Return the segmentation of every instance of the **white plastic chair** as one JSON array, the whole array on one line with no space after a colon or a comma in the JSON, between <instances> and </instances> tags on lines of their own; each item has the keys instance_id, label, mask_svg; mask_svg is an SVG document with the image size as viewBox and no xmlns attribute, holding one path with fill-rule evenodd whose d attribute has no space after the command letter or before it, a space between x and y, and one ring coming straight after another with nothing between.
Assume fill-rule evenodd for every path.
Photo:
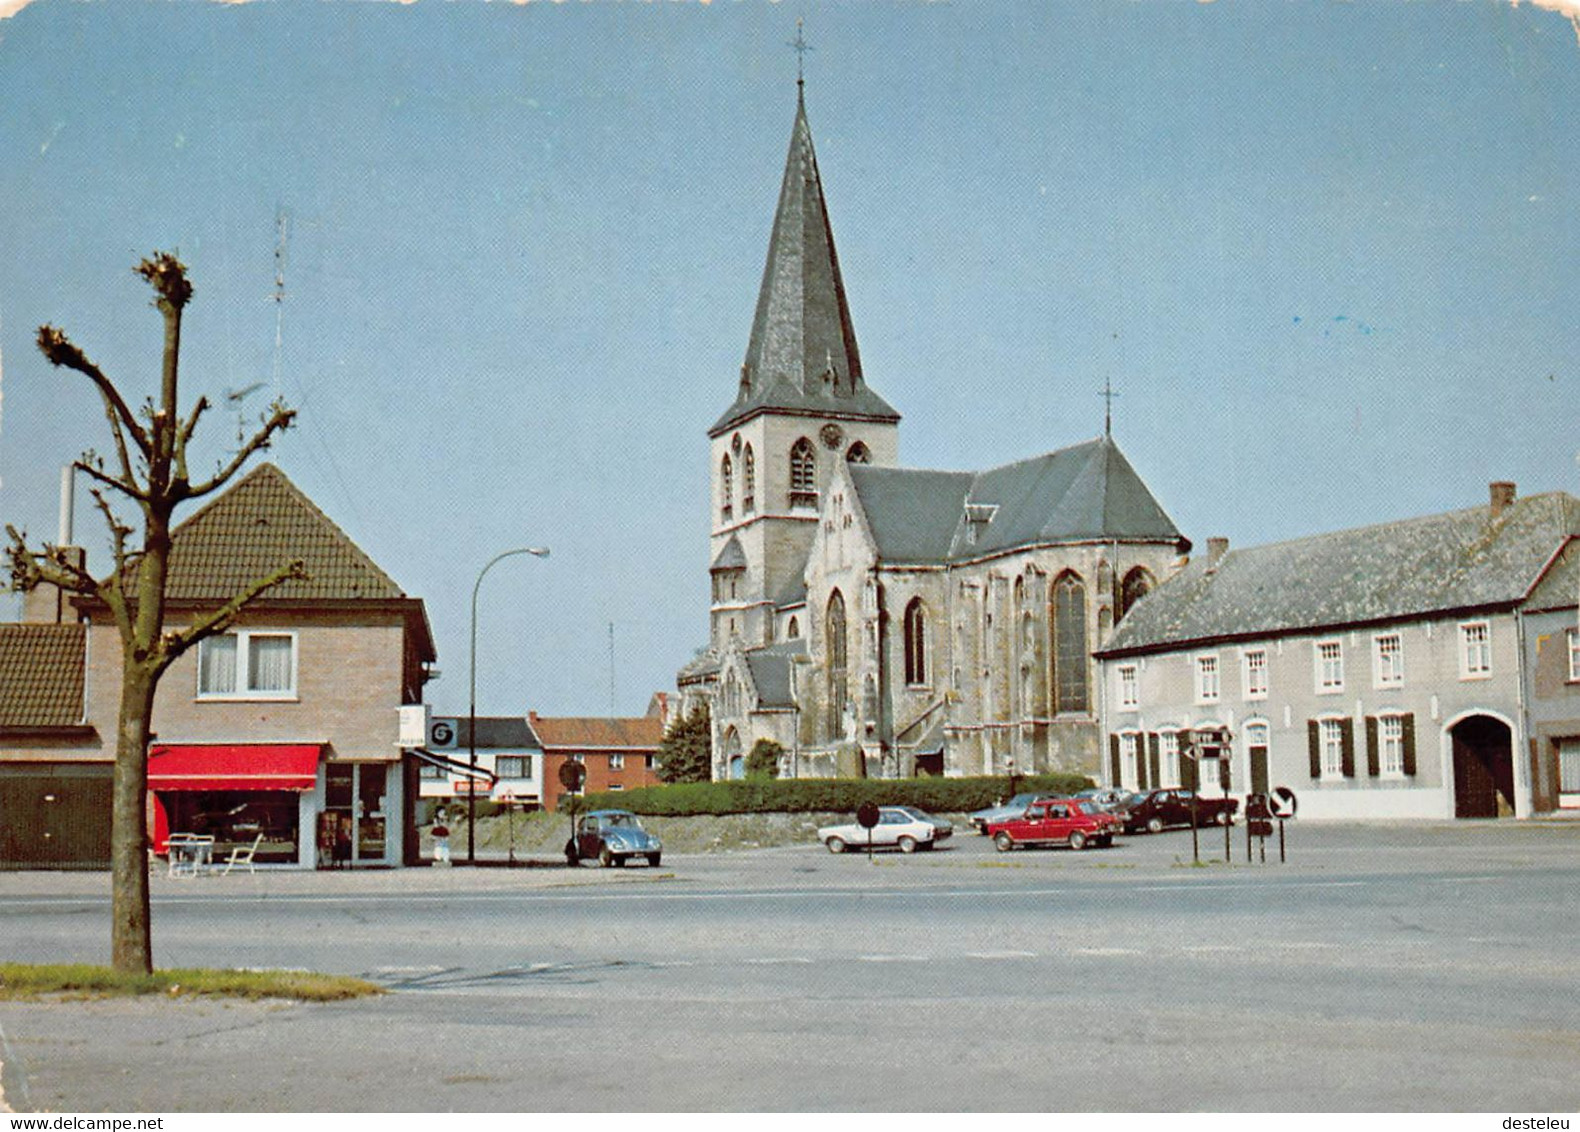
<instances>
[{"instance_id":1,"label":"white plastic chair","mask_svg":"<svg viewBox=\"0 0 1580 1132\"><path fill-rule=\"evenodd\" d=\"M231 849L221 871L221 875L228 875L236 865L245 865L249 873L255 872L254 865L254 856L263 839L263 835L260 831L251 845L245 848L237 847Z\"/></svg>"}]
</instances>

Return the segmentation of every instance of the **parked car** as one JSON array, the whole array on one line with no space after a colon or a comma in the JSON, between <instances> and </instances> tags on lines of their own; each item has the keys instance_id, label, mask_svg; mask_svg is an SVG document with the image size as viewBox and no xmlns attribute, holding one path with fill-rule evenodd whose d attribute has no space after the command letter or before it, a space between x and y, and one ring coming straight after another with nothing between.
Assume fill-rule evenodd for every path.
<instances>
[{"instance_id":1,"label":"parked car","mask_svg":"<svg viewBox=\"0 0 1580 1132\"><path fill-rule=\"evenodd\" d=\"M1056 796L1045 792L1029 792L1016 794L1007 800L986 808L975 811L967 815L967 819L979 833L986 833L987 825L994 821L1004 820L1024 813L1026 807L1036 800Z\"/></svg>"},{"instance_id":2,"label":"parked car","mask_svg":"<svg viewBox=\"0 0 1580 1132\"><path fill-rule=\"evenodd\" d=\"M1096 808L1106 812L1114 812L1122 807L1132 798L1136 796L1134 792L1124 789L1112 787L1094 787L1077 792L1071 796L1076 799L1090 802Z\"/></svg>"},{"instance_id":3,"label":"parked car","mask_svg":"<svg viewBox=\"0 0 1580 1132\"><path fill-rule=\"evenodd\" d=\"M909 806L884 806L879 808L878 823L871 831L872 847L894 847L907 854L920 849L929 850L953 834L952 823ZM849 849L862 849L868 845L868 830L856 822L820 828L817 832L818 838L832 853L841 853Z\"/></svg>"},{"instance_id":4,"label":"parked car","mask_svg":"<svg viewBox=\"0 0 1580 1132\"><path fill-rule=\"evenodd\" d=\"M1111 845L1115 836L1121 829L1121 822L1116 816L1098 809L1087 800L1067 799L1048 799L1032 802L1020 816L990 823L987 831L999 852L1006 852L1020 845L1067 844L1072 850L1081 850L1092 844L1104 847Z\"/></svg>"},{"instance_id":5,"label":"parked car","mask_svg":"<svg viewBox=\"0 0 1580 1132\"><path fill-rule=\"evenodd\" d=\"M633 857L644 857L651 867L660 866L662 846L659 838L645 830L637 816L627 811L603 810L587 813L577 820L574 837L566 842L565 852L567 863L574 866L584 859L597 859L602 866L622 866Z\"/></svg>"},{"instance_id":6,"label":"parked car","mask_svg":"<svg viewBox=\"0 0 1580 1132\"><path fill-rule=\"evenodd\" d=\"M1163 788L1143 792L1131 798L1117 814L1122 821L1126 832L1159 832L1170 826L1191 826L1193 791L1175 788ZM1237 799L1218 797L1210 798L1196 795L1196 824L1201 825L1231 825L1239 803Z\"/></svg>"}]
</instances>

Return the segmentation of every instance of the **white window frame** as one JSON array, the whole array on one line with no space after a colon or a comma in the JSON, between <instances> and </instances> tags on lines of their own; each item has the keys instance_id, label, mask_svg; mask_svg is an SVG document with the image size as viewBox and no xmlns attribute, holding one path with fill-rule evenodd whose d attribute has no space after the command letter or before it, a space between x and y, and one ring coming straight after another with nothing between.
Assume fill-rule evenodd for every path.
<instances>
[{"instance_id":1,"label":"white window frame","mask_svg":"<svg viewBox=\"0 0 1580 1132\"><path fill-rule=\"evenodd\" d=\"M1373 683L1376 688L1402 687L1404 679L1403 635L1399 632L1391 632L1373 635ZM1384 644L1389 641L1394 642L1396 646L1392 655L1391 665L1385 662L1389 656L1384 649Z\"/></svg>"},{"instance_id":2,"label":"white window frame","mask_svg":"<svg viewBox=\"0 0 1580 1132\"><path fill-rule=\"evenodd\" d=\"M1313 643L1313 670L1315 690L1318 695L1338 694L1344 692L1344 670L1343 641L1338 638L1324 638Z\"/></svg>"},{"instance_id":3,"label":"white window frame","mask_svg":"<svg viewBox=\"0 0 1580 1132\"><path fill-rule=\"evenodd\" d=\"M1402 714L1386 713L1377 715L1378 764L1380 777L1386 779L1402 780L1406 777L1404 770L1404 718Z\"/></svg>"},{"instance_id":4,"label":"white window frame","mask_svg":"<svg viewBox=\"0 0 1580 1132\"><path fill-rule=\"evenodd\" d=\"M1197 654L1194 658L1194 679L1197 704L1218 703L1221 698L1221 670L1218 653Z\"/></svg>"},{"instance_id":5,"label":"white window frame","mask_svg":"<svg viewBox=\"0 0 1580 1132\"><path fill-rule=\"evenodd\" d=\"M1460 678L1465 680L1486 679L1492 676L1492 643L1491 624L1486 619L1459 623L1459 636Z\"/></svg>"},{"instance_id":6,"label":"white window frame","mask_svg":"<svg viewBox=\"0 0 1580 1132\"><path fill-rule=\"evenodd\" d=\"M1268 698L1270 686L1268 660L1268 650L1264 647L1243 649L1241 654L1242 668L1242 688L1243 698L1247 700L1262 700ZM1260 686L1253 682L1253 657L1260 659L1259 671L1260 677Z\"/></svg>"},{"instance_id":7,"label":"white window frame","mask_svg":"<svg viewBox=\"0 0 1580 1132\"><path fill-rule=\"evenodd\" d=\"M611 754L609 757L609 769L614 770L623 770L625 766L625 754Z\"/></svg>"},{"instance_id":8,"label":"white window frame","mask_svg":"<svg viewBox=\"0 0 1580 1132\"><path fill-rule=\"evenodd\" d=\"M1320 781L1343 781L1343 719L1339 717L1319 718Z\"/></svg>"},{"instance_id":9,"label":"white window frame","mask_svg":"<svg viewBox=\"0 0 1580 1132\"><path fill-rule=\"evenodd\" d=\"M1571 629L1566 632L1568 655L1568 681L1573 682L1580 682L1580 632Z\"/></svg>"},{"instance_id":10,"label":"white window frame","mask_svg":"<svg viewBox=\"0 0 1580 1132\"><path fill-rule=\"evenodd\" d=\"M494 771L499 778L521 779L529 779L533 778L532 763L533 756L529 754L510 754L508 755L496 755ZM522 767L521 774L506 774L499 764L506 759L518 760Z\"/></svg>"},{"instance_id":11,"label":"white window frame","mask_svg":"<svg viewBox=\"0 0 1580 1132\"><path fill-rule=\"evenodd\" d=\"M200 640L196 654L195 695L197 700L208 702L268 701L294 701L298 699L299 673L299 639L296 631L258 628L231 631ZM290 643L290 665L289 688L281 690L255 690L248 687L250 679L250 642L255 638L272 638L287 639ZM203 654L210 642L232 638L235 642L235 687L228 691L205 691L203 687Z\"/></svg>"},{"instance_id":12,"label":"white window frame","mask_svg":"<svg viewBox=\"0 0 1580 1132\"><path fill-rule=\"evenodd\" d=\"M1139 758L1142 747L1140 733L1132 732L1120 732L1120 771L1121 781L1115 785L1128 790L1136 790L1139 786Z\"/></svg>"},{"instance_id":13,"label":"white window frame","mask_svg":"<svg viewBox=\"0 0 1580 1132\"><path fill-rule=\"evenodd\" d=\"M1177 788L1181 785L1180 770L1179 737L1177 730L1158 731L1159 747L1159 774L1163 781L1152 784L1159 787L1164 786Z\"/></svg>"},{"instance_id":14,"label":"white window frame","mask_svg":"<svg viewBox=\"0 0 1580 1132\"><path fill-rule=\"evenodd\" d=\"M1139 706L1138 666L1134 664L1123 664L1118 666L1118 702L1121 710L1137 710Z\"/></svg>"}]
</instances>

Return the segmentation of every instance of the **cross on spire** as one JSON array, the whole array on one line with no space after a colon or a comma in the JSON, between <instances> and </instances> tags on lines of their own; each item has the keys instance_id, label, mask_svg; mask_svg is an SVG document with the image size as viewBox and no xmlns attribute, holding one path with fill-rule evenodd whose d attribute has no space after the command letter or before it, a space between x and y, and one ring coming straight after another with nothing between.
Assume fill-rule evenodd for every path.
<instances>
[{"instance_id":1,"label":"cross on spire","mask_svg":"<svg viewBox=\"0 0 1580 1132\"><path fill-rule=\"evenodd\" d=\"M1105 388L1099 395L1105 399L1105 437L1112 437L1112 401L1121 395L1111 389L1111 379L1105 378Z\"/></svg>"},{"instance_id":2,"label":"cross on spire","mask_svg":"<svg viewBox=\"0 0 1580 1132\"><path fill-rule=\"evenodd\" d=\"M796 24L797 28L797 33L795 41L789 41L787 45L793 48L796 52L798 57L797 66L797 81L798 89L804 88L804 57L807 52L815 49L805 41L803 31L804 20L798 17Z\"/></svg>"}]
</instances>

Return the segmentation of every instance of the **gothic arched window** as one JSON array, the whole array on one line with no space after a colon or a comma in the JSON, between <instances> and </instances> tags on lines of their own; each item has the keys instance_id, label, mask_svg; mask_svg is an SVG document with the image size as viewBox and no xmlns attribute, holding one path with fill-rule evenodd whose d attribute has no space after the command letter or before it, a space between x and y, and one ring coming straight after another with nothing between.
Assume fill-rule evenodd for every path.
<instances>
[{"instance_id":1,"label":"gothic arched window","mask_svg":"<svg viewBox=\"0 0 1580 1132\"><path fill-rule=\"evenodd\" d=\"M799 504L815 506L817 501L816 484L816 456L814 446L809 439L802 437L795 442L790 453L790 505L794 507Z\"/></svg>"},{"instance_id":2,"label":"gothic arched window","mask_svg":"<svg viewBox=\"0 0 1580 1132\"><path fill-rule=\"evenodd\" d=\"M742 508L743 514L752 514L755 510L755 460L752 446L748 444L744 448L743 461L743 479Z\"/></svg>"},{"instance_id":3,"label":"gothic arched window","mask_svg":"<svg viewBox=\"0 0 1580 1132\"><path fill-rule=\"evenodd\" d=\"M789 621L786 633L787 639L798 639L801 635L798 619L793 615Z\"/></svg>"},{"instance_id":4,"label":"gothic arched window","mask_svg":"<svg viewBox=\"0 0 1580 1132\"><path fill-rule=\"evenodd\" d=\"M843 736L845 728L844 719L848 694L847 685L847 633L845 603L837 588L829 597L825 630L825 663L827 683L828 733L835 737Z\"/></svg>"},{"instance_id":5,"label":"gothic arched window","mask_svg":"<svg viewBox=\"0 0 1580 1132\"><path fill-rule=\"evenodd\" d=\"M720 522L728 522L732 519L733 511L733 468L730 455L726 453L721 461L720 472Z\"/></svg>"},{"instance_id":6,"label":"gothic arched window","mask_svg":"<svg viewBox=\"0 0 1580 1132\"><path fill-rule=\"evenodd\" d=\"M846 456L847 462L854 464L871 464L871 453L867 446L861 441L856 441L848 450Z\"/></svg>"},{"instance_id":7,"label":"gothic arched window","mask_svg":"<svg viewBox=\"0 0 1580 1132\"><path fill-rule=\"evenodd\" d=\"M1066 573L1054 583L1052 626L1054 646L1053 700L1055 713L1087 712L1089 708L1088 685L1088 656L1086 610L1086 591L1078 575Z\"/></svg>"},{"instance_id":8,"label":"gothic arched window","mask_svg":"<svg viewBox=\"0 0 1580 1132\"><path fill-rule=\"evenodd\" d=\"M1137 566L1128 572L1121 583L1117 619L1122 619L1135 604L1153 588L1154 582L1151 574L1143 567Z\"/></svg>"},{"instance_id":9,"label":"gothic arched window","mask_svg":"<svg viewBox=\"0 0 1580 1132\"><path fill-rule=\"evenodd\" d=\"M925 629L925 610L921 599L917 596L907 605L904 616L904 660L905 680L908 685L921 685L926 683L927 671Z\"/></svg>"}]
</instances>

